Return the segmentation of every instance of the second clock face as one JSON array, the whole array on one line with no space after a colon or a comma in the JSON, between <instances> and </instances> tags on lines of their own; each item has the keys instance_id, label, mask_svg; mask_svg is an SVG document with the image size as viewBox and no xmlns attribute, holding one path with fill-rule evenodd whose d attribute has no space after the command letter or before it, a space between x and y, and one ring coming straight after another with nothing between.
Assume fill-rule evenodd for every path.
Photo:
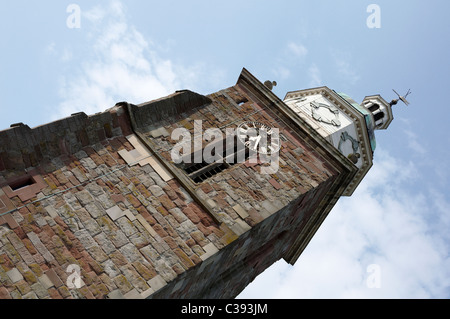
<instances>
[{"instance_id":1,"label":"second clock face","mask_svg":"<svg viewBox=\"0 0 450 319\"><path fill-rule=\"evenodd\" d=\"M317 121L332 125L337 127L341 127L341 122L339 118L340 113L338 108L332 105L321 103L312 102L310 103L311 109L311 114L313 118Z\"/></svg>"},{"instance_id":2,"label":"second clock face","mask_svg":"<svg viewBox=\"0 0 450 319\"><path fill-rule=\"evenodd\" d=\"M273 154L279 151L281 147L280 139L278 129L274 129L267 125L259 122L255 122L247 121L239 125L237 129L237 135L240 141L248 148L253 151L268 155Z\"/></svg>"}]
</instances>

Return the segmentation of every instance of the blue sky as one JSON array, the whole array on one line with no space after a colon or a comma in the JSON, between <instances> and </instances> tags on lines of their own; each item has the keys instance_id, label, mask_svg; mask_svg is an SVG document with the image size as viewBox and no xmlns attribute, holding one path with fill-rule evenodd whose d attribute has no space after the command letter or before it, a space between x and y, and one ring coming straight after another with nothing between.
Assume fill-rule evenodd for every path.
<instances>
[{"instance_id":1,"label":"blue sky","mask_svg":"<svg viewBox=\"0 0 450 319\"><path fill-rule=\"evenodd\" d=\"M6 129L13 123L22 122L34 127L80 111L90 114L105 110L120 101L139 103L164 96L180 89L187 89L206 94L234 85L242 68L246 68L262 81L273 80L279 82L274 91L281 99L289 91L325 85L361 101L366 95L381 94L387 101L395 97L392 88L404 94L411 87L410 106L399 104L394 109L395 118L387 131L378 131L374 166L352 197L341 199L293 268L280 261L259 277L241 294L241 298L450 298L450 234L450 180L450 135L447 129L447 104L444 98L450 75L449 21L450 3L444 0L422 1L341 0L337 1L276 1L236 0L222 1L118 1L1 1L0 38L2 42L0 66L0 129ZM366 21L370 14L366 8L371 4L377 4L381 10L381 28L368 28ZM66 22L71 13L66 10L71 3L81 8L80 28L69 28ZM378 277L377 289L368 284L375 273Z\"/></svg>"}]
</instances>

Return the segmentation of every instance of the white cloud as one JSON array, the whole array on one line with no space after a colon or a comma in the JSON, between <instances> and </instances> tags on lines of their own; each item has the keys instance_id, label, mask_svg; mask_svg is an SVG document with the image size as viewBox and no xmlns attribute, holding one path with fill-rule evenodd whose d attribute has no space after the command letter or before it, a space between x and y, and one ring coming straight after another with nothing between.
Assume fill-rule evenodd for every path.
<instances>
[{"instance_id":1,"label":"white cloud","mask_svg":"<svg viewBox=\"0 0 450 319\"><path fill-rule=\"evenodd\" d=\"M407 129L403 131L406 135L408 139L407 141L408 145L409 148L416 153L420 155L425 155L427 152L425 148L422 143L419 142L417 134L415 134L412 130L408 129Z\"/></svg>"},{"instance_id":2,"label":"white cloud","mask_svg":"<svg viewBox=\"0 0 450 319\"><path fill-rule=\"evenodd\" d=\"M53 62L55 61L55 58L60 61L66 63L70 61L72 59L73 55L72 51L68 48L67 47L61 50L59 50L56 43L54 42L50 42L45 48L44 52L47 57Z\"/></svg>"},{"instance_id":3,"label":"white cloud","mask_svg":"<svg viewBox=\"0 0 450 319\"><path fill-rule=\"evenodd\" d=\"M287 42L287 44L280 52L280 56L276 60L276 64L273 68L272 71L274 75L279 81L286 80L294 73L296 72L296 66L304 62L305 58L308 54L308 49L304 45L297 43L293 41Z\"/></svg>"},{"instance_id":4,"label":"white cloud","mask_svg":"<svg viewBox=\"0 0 450 319\"><path fill-rule=\"evenodd\" d=\"M69 62L73 57L73 55L71 51L66 48L65 48L62 53L60 58L62 62Z\"/></svg>"},{"instance_id":5,"label":"white cloud","mask_svg":"<svg viewBox=\"0 0 450 319\"><path fill-rule=\"evenodd\" d=\"M56 54L56 47L55 49L56 45L55 42L51 42L51 43L47 45L45 49L45 53L49 55L53 55Z\"/></svg>"},{"instance_id":6,"label":"white cloud","mask_svg":"<svg viewBox=\"0 0 450 319\"><path fill-rule=\"evenodd\" d=\"M295 42L290 42L287 47L288 47L289 52L293 54L297 58L303 58L307 55L308 51L306 47L300 44L294 43Z\"/></svg>"},{"instance_id":7,"label":"white cloud","mask_svg":"<svg viewBox=\"0 0 450 319\"><path fill-rule=\"evenodd\" d=\"M290 267L281 260L270 268L242 293L240 298L448 298L450 294L450 263L448 242L450 222L448 215L450 204L443 193L435 189L423 195L403 186L414 181L419 177L408 174L416 169L414 165L394 159L380 149L377 149L377 157L373 167L353 196L349 198L341 198L294 267ZM369 288L367 281L371 275L367 267L372 264L379 265L380 288Z\"/></svg>"},{"instance_id":8,"label":"white cloud","mask_svg":"<svg viewBox=\"0 0 450 319\"><path fill-rule=\"evenodd\" d=\"M60 94L62 99L54 119L61 118L80 111L90 114L105 110L120 101L128 101L132 103L140 103L165 96L181 88L192 88L202 72L202 64L194 64L188 68L175 64L169 59L161 57L154 44L145 38L143 34L127 21L125 8L120 1L111 1L108 6L97 6L82 13L88 22L82 26L86 29L87 38L85 46L91 48L83 54L83 60L73 69L75 54L67 55L67 50L62 52L63 61L71 63L72 71L65 74L61 82ZM54 50L53 44L49 50Z\"/></svg>"},{"instance_id":9,"label":"white cloud","mask_svg":"<svg viewBox=\"0 0 450 319\"><path fill-rule=\"evenodd\" d=\"M316 87L322 85L321 74L320 70L319 69L316 64L313 63L308 70L309 78L310 76L310 81L309 85L312 87Z\"/></svg>"},{"instance_id":10,"label":"white cloud","mask_svg":"<svg viewBox=\"0 0 450 319\"><path fill-rule=\"evenodd\" d=\"M291 71L287 68L283 66L277 66L279 67L275 68L273 72L277 79L281 80L285 80L289 78L291 74Z\"/></svg>"},{"instance_id":11,"label":"white cloud","mask_svg":"<svg viewBox=\"0 0 450 319\"><path fill-rule=\"evenodd\" d=\"M335 65L337 69L338 75L347 83L351 85L355 84L359 81L360 77L357 73L354 65L352 62L352 57L350 53L341 51L334 50L331 54L334 60Z\"/></svg>"},{"instance_id":12,"label":"white cloud","mask_svg":"<svg viewBox=\"0 0 450 319\"><path fill-rule=\"evenodd\" d=\"M97 6L87 11L83 11L83 18L85 18L89 20L90 22L99 23L103 20L106 14L106 12L101 6Z\"/></svg>"}]
</instances>

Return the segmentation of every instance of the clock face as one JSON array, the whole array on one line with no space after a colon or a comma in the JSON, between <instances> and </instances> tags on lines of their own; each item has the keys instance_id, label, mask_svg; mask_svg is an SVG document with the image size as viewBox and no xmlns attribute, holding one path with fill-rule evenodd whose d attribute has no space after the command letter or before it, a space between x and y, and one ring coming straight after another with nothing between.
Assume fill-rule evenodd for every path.
<instances>
[{"instance_id":1,"label":"clock face","mask_svg":"<svg viewBox=\"0 0 450 319\"><path fill-rule=\"evenodd\" d=\"M317 121L327 124L333 125L334 126L339 127L341 126L341 122L339 119L339 109L335 106L323 103L312 102L310 103L311 109L312 117Z\"/></svg>"},{"instance_id":2,"label":"clock face","mask_svg":"<svg viewBox=\"0 0 450 319\"><path fill-rule=\"evenodd\" d=\"M240 141L248 148L253 151L268 155L276 153L280 150L281 146L279 134L277 129L272 128L265 124L258 122L253 122L249 121L243 123L238 126L237 131L237 135Z\"/></svg>"}]
</instances>

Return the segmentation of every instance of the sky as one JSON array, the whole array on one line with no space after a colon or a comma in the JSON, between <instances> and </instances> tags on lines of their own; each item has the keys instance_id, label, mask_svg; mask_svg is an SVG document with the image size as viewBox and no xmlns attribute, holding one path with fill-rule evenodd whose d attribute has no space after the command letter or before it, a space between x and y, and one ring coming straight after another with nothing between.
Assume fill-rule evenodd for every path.
<instances>
[{"instance_id":1,"label":"sky","mask_svg":"<svg viewBox=\"0 0 450 319\"><path fill-rule=\"evenodd\" d=\"M446 0L421 1L353 0L284 1L248 0L209 1L203 0L182 1L178 0L158 1L128 0L12 1L0 0L0 41L0 130L19 122L35 127L81 111L90 114L103 111L121 101L139 104L185 88L205 95L235 85L243 66L263 82L269 80L278 82L273 92L282 100L287 92L321 86L345 93L360 102L368 95L379 94L389 101L396 97L393 89L404 95L410 88L409 106L400 103L394 107L394 119L387 131L376 131L377 147L374 156L374 165L353 196L340 199L295 265L291 266L281 260L269 268L241 293L237 298L331 298L448 299L450 295L450 178L450 135L447 129L447 102L443 101L449 80L450 35L450 2Z\"/></svg>"}]
</instances>

